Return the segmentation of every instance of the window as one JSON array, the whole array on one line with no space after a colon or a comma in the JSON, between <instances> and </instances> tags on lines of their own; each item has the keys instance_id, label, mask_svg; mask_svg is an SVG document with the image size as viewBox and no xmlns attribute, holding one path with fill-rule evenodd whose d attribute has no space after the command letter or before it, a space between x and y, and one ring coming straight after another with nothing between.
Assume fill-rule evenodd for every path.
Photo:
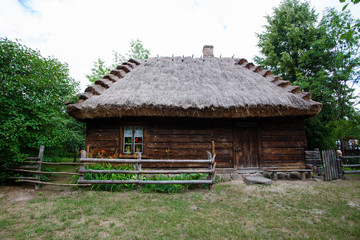
<instances>
[{"instance_id":1,"label":"window","mask_svg":"<svg viewBox=\"0 0 360 240\"><path fill-rule=\"evenodd\" d=\"M124 129L124 142L123 153L128 154L136 153L139 152L143 153L143 127L141 126L125 126Z\"/></svg>"}]
</instances>

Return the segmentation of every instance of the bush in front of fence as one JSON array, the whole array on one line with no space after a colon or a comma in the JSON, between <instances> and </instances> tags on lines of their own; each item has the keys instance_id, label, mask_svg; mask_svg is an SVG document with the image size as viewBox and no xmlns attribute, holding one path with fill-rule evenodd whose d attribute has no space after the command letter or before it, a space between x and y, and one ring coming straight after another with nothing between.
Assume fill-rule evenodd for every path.
<instances>
[{"instance_id":1,"label":"bush in front of fence","mask_svg":"<svg viewBox=\"0 0 360 240\"><path fill-rule=\"evenodd\" d=\"M187 184L144 184L142 188L141 188L143 192L175 193L191 189L196 187L195 185ZM103 174L97 173L84 173L84 180L137 180L137 174L110 173ZM154 180L158 181L165 180L199 180L205 177L207 174L191 174L165 175L160 174L146 177L145 175L141 176L141 180ZM137 189L137 184L93 184L90 190L109 191L113 191L132 190ZM87 165L85 169L98 170L134 170L134 166L131 164L111 165L110 163L99 163L94 165ZM74 183L77 183L79 176L74 176Z\"/></svg>"}]
</instances>

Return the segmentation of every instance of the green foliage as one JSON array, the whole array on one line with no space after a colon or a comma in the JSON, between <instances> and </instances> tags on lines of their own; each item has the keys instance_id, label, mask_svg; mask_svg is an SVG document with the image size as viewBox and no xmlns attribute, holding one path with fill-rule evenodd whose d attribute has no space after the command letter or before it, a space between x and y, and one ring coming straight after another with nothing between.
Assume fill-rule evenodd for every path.
<instances>
[{"instance_id":1,"label":"green foliage","mask_svg":"<svg viewBox=\"0 0 360 240\"><path fill-rule=\"evenodd\" d=\"M183 191L190 188L193 188L194 186L187 184L146 184L141 187L142 191L147 192L173 193ZM105 174L95 173L87 173L84 175L84 179L89 180L137 180L137 174L127 174L109 173ZM154 177L148 178L142 175L142 180L154 180L158 181L163 180L198 180L202 178L206 174L180 174L169 177L164 175L154 175ZM95 184L90 188L93 190L115 191L119 191L127 189L136 189L138 184ZM134 166L131 164L123 164L119 166L114 166L110 164L98 164L94 165L86 166L86 169L99 170L126 170L130 171L134 170ZM74 183L77 183L79 177L75 175L74 179Z\"/></svg>"},{"instance_id":2,"label":"green foliage","mask_svg":"<svg viewBox=\"0 0 360 240\"><path fill-rule=\"evenodd\" d=\"M302 52L309 50L311 47L311 43L315 38L316 29L315 26L317 16L314 9L310 7L309 2L302 3L298 0L286 0L281 3L279 7L274 9L274 16L266 16L269 25L264 26L266 30L261 34L257 34L259 40L258 44L264 57L255 57L255 61L263 66L267 66L276 74L281 74L284 78L289 80L292 82L296 81L298 72L300 72L299 65Z\"/></svg>"},{"instance_id":3,"label":"green foliage","mask_svg":"<svg viewBox=\"0 0 360 240\"><path fill-rule=\"evenodd\" d=\"M76 125L81 128L77 123L66 114L66 102L74 101L74 96L77 91L78 83L69 77L69 73L67 65L51 57L45 58L41 56L39 51L33 50L19 43L19 41L12 41L6 38L0 38L0 103L1 107L0 118L0 163L4 166L20 162L26 157L25 153L37 154L40 145L45 145L47 152L66 148L69 144L78 143L84 139L80 137L77 139L72 138L73 131L71 126Z\"/></svg>"},{"instance_id":4,"label":"green foliage","mask_svg":"<svg viewBox=\"0 0 360 240\"><path fill-rule=\"evenodd\" d=\"M171 193L175 193L179 192L184 191L190 188L194 188L194 185L186 184L146 184L142 187L142 191L147 192ZM163 175L156 175L152 178L146 180L154 180L158 181L165 180L200 180L203 176L204 178L205 174L178 174L180 175L175 175L170 177Z\"/></svg>"},{"instance_id":5,"label":"green foliage","mask_svg":"<svg viewBox=\"0 0 360 240\"><path fill-rule=\"evenodd\" d=\"M360 61L359 50L360 30L359 32L360 21L352 18L349 12L338 12L333 9L327 9L321 21L317 24L317 15L307 2L302 3L298 0L284 0L271 16L267 16L268 24L264 33L258 34L262 56L255 57L255 61L269 68L275 73L299 86L305 91L311 92L313 100L321 102L323 106L321 113L317 116L306 121L306 128L308 148L316 148L326 149L335 146L335 142L340 135L336 126L345 121L351 125L356 112L354 108L354 103L356 99L354 95L354 85L358 83ZM341 37L347 30L347 26L353 26L354 33L346 40ZM352 133L346 135L355 135Z\"/></svg>"},{"instance_id":6,"label":"green foliage","mask_svg":"<svg viewBox=\"0 0 360 240\"><path fill-rule=\"evenodd\" d=\"M102 78L105 75L109 73L111 69L105 65L105 63L102 59L98 58L97 61L94 62L94 65L91 70L91 74L86 76L91 83L93 83L97 80Z\"/></svg>"},{"instance_id":7,"label":"green foliage","mask_svg":"<svg viewBox=\"0 0 360 240\"><path fill-rule=\"evenodd\" d=\"M115 51L113 51L113 63L111 66L107 66L105 62L99 58L98 59L94 64L94 65L91 70L91 74L87 75L86 76L91 83L93 83L97 80L100 79L111 71L111 69L115 69L117 66L122 64L130 59L147 59L150 55L150 50L144 48L142 41L137 39L138 40L131 40L130 45L130 50L124 55L119 53Z\"/></svg>"},{"instance_id":8,"label":"green foliage","mask_svg":"<svg viewBox=\"0 0 360 240\"><path fill-rule=\"evenodd\" d=\"M137 180L137 174L117 174L113 173L105 174L91 173L87 173L84 175L84 179L89 180ZM90 188L93 190L117 191L124 189L136 189L136 185L134 184L95 184ZM129 164L126 164L118 166L113 166L110 164L98 164L94 165L91 165L86 167L87 169L98 170L134 170L133 165Z\"/></svg>"}]
</instances>

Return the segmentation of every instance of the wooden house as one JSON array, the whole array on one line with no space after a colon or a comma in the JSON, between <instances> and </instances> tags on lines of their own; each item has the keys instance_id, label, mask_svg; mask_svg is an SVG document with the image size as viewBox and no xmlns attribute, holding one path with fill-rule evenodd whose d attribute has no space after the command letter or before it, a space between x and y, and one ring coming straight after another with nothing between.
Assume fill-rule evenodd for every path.
<instances>
[{"instance_id":1,"label":"wooden house","mask_svg":"<svg viewBox=\"0 0 360 240\"><path fill-rule=\"evenodd\" d=\"M87 89L81 94L79 102L68 106L68 113L75 118L87 123L86 145L94 155L128 155L141 151L143 158L164 159L204 159L211 148L211 141L215 142L217 167L234 169L249 168L284 167L305 167L305 155L306 141L304 127L304 119L317 115L323 105L312 100L311 95L268 71L243 59L213 57L212 46L204 46L204 54L203 58L181 57L162 57L139 60L132 59L119 66Z\"/></svg>"}]
</instances>

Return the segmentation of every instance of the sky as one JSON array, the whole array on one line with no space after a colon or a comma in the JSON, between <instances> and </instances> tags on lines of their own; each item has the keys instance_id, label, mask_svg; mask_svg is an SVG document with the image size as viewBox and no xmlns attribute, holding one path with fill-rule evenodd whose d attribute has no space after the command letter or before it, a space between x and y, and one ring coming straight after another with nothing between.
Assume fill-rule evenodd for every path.
<instances>
[{"instance_id":1,"label":"sky","mask_svg":"<svg viewBox=\"0 0 360 240\"><path fill-rule=\"evenodd\" d=\"M279 6L281 0L253 0L249 1L239 0L146 0L127 1L118 0L0 0L0 37L6 37L12 40L18 39L28 47L39 50L43 56L51 56L67 63L69 67L71 77L80 82L82 92L89 83L85 75L90 73L94 62L99 58L103 59L108 65L112 64L113 50L124 55L130 48L131 39L138 39L142 41L145 48L150 49L152 56L188 56L201 57L203 45L213 45L215 57L240 57L252 61L254 56L259 55L256 33L261 33L266 22L265 16L273 14L273 8ZM327 7L334 7L339 11L344 5L338 0L311 0L310 3L321 18L323 10ZM360 18L360 4L356 5L350 4L348 8L355 18Z\"/></svg>"}]
</instances>

